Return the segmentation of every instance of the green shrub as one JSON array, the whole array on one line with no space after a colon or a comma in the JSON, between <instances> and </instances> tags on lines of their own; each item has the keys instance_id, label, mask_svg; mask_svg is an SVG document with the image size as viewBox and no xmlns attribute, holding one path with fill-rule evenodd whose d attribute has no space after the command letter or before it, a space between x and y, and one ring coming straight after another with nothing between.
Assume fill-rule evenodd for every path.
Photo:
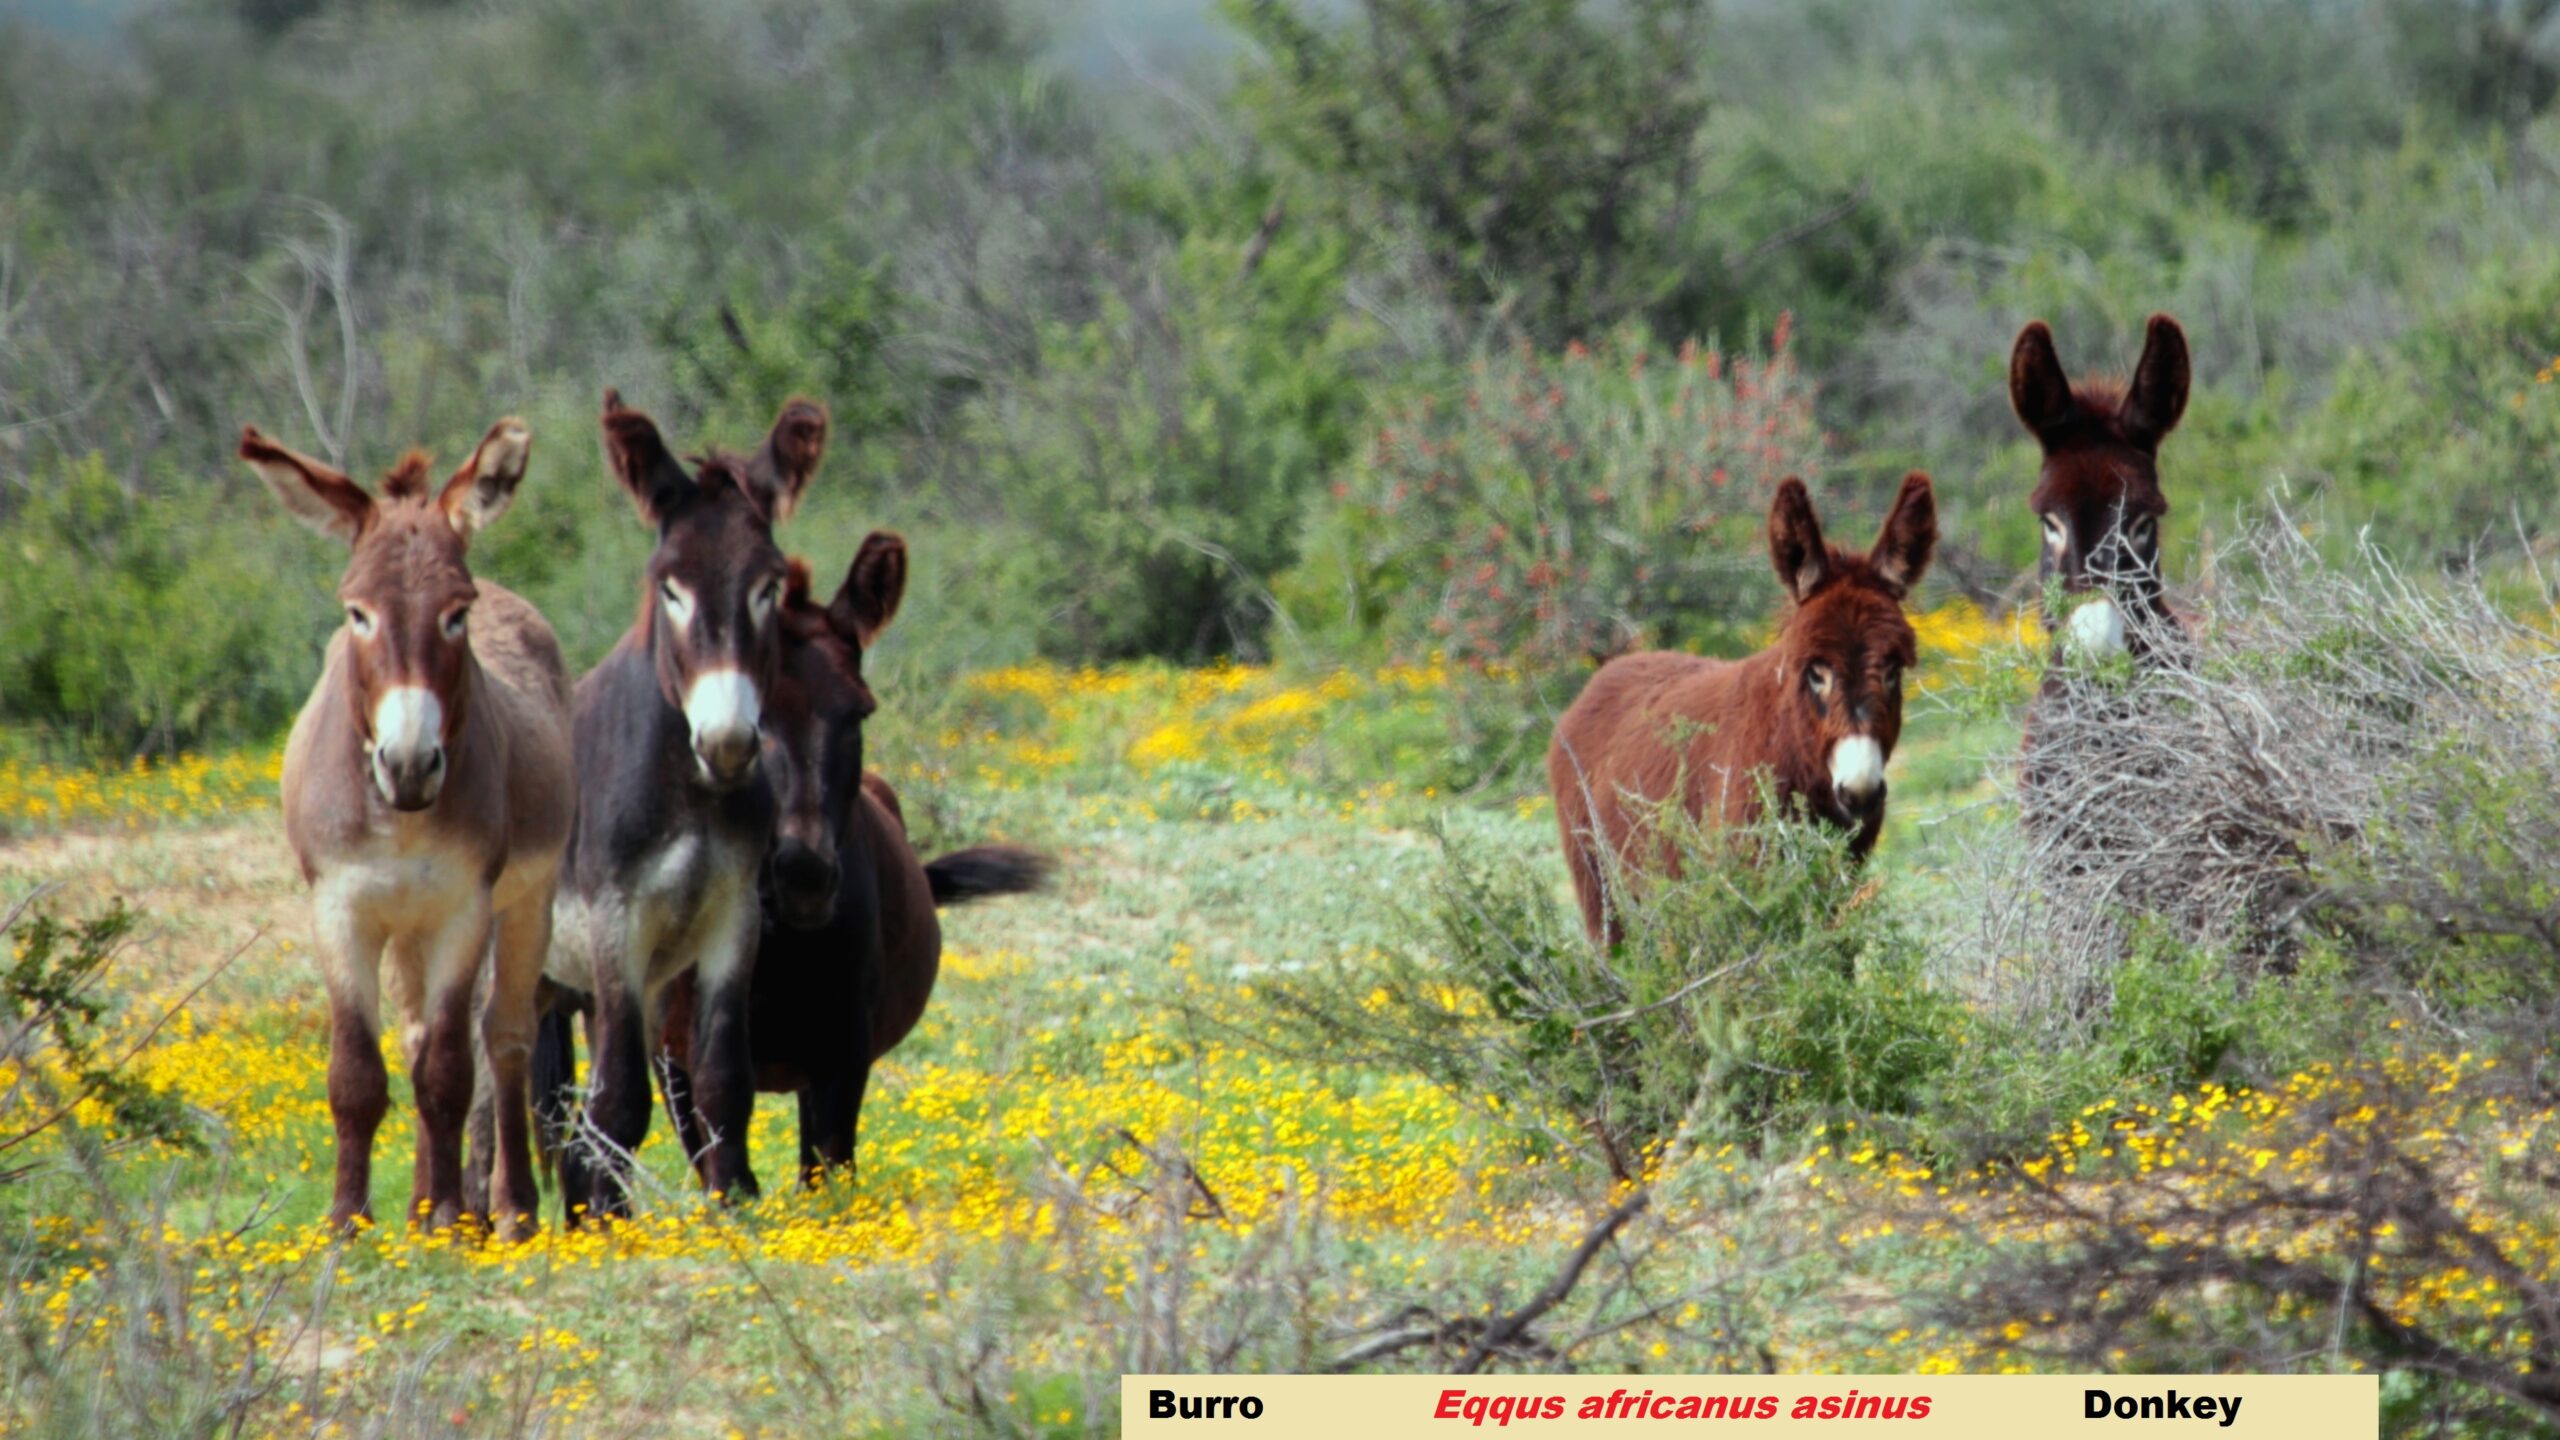
<instances>
[{"instance_id":1,"label":"green shrub","mask_svg":"<svg viewBox=\"0 0 2560 1440\"><path fill-rule=\"evenodd\" d=\"M1316 526L1307 571L1291 582L1338 634L1378 636L1411 659L1441 652L1453 671L1448 707L1469 779L1511 772L1539 753L1553 718L1585 677L1593 658L1649 646L1684 646L1731 654L1752 649L1780 593L1770 582L1760 526L1778 482L1791 474L1816 478L1821 452L1809 385L1794 366L1783 320L1765 358L1692 343L1666 355L1637 332L1547 358L1520 347L1494 352L1390 414ZM1825 517L1851 534L1855 524L1836 512Z\"/></svg>"},{"instance_id":2,"label":"green shrub","mask_svg":"<svg viewBox=\"0 0 2560 1440\"><path fill-rule=\"evenodd\" d=\"M1688 300L1693 256L1682 241L1701 194L1696 148L1708 111L1703 79L1706 0L1633 0L1609 7L1573 0L1496 5L1367 1L1356 18L1319 19L1287 0L1230 0L1227 14L1262 52L1238 95L1260 136L1308 176L1307 197L1375 251L1403 258L1467 330L1488 314L1540 346L1554 347L1640 321L1687 334L1700 324Z\"/></svg>"},{"instance_id":3,"label":"green shrub","mask_svg":"<svg viewBox=\"0 0 2560 1440\"><path fill-rule=\"evenodd\" d=\"M108 1007L96 984L138 922L120 900L95 916L69 923L24 904L8 912L0 930L9 947L8 963L0 969L0 1105L0 1184L20 1174L26 1157L17 1148L58 1127L85 1139L79 1103L94 1102L119 1138L151 1140L181 1149L202 1148L194 1117L177 1095L153 1088L121 1068L132 1052L116 1055L101 1026Z\"/></svg>"},{"instance_id":4,"label":"green shrub","mask_svg":"<svg viewBox=\"0 0 2560 1440\"><path fill-rule=\"evenodd\" d=\"M1961 1012L1921 981L1918 944L1849 858L1844 839L1816 826L1775 820L1730 833L1709 833L1674 809L1658 825L1680 862L1679 879L1617 877L1623 939L1601 951L1558 900L1554 868L1500 863L1446 824L1437 831L1444 858L1427 913L1404 948L1359 959L1283 990L1281 1003L1312 1019L1330 1054L1345 1048L1426 1075L1465 1096L1494 1096L1504 1117L1533 1134L1594 1154L1619 1175L1635 1175L1664 1144L1750 1143L1836 1117L1907 1113L1953 1060L1964 1028Z\"/></svg>"},{"instance_id":5,"label":"green shrub","mask_svg":"<svg viewBox=\"0 0 2560 1440\"><path fill-rule=\"evenodd\" d=\"M2476 548L2505 549L2560 522L2560 492L2550 481L2560 470L2560 278L2560 259L2545 255L2485 266L2465 296L2388 347L2357 353L2341 366L2328 402L2303 425L2305 459L2333 479L2344 512L2388 536L2410 562L2462 564Z\"/></svg>"},{"instance_id":6,"label":"green shrub","mask_svg":"<svg viewBox=\"0 0 2560 1440\"><path fill-rule=\"evenodd\" d=\"M2169 925L2135 919L2124 957L2110 973L2108 991L2090 1001L2094 1010L2070 1037L2012 1017L1975 1013L1965 1032L1965 1041L1908 1128L1918 1149L1948 1157L2010 1156L2035 1152L2089 1106L2121 1094L2165 1095L2208 1081L2231 1085L2278 1082L2300 1065L2334 1052L2370 1010L2359 1001L2338 958L2326 949L2307 953L2284 975L2256 973L2220 948L2183 940Z\"/></svg>"},{"instance_id":7,"label":"green shrub","mask_svg":"<svg viewBox=\"0 0 2560 1440\"><path fill-rule=\"evenodd\" d=\"M1368 342L1367 329L1341 306L1343 251L1329 236L1283 227L1264 244L1249 230L1199 229L1111 280L1092 319L1043 327L1039 372L970 405L963 442L983 474L976 484L1015 542L1011 563L989 585L1038 616L1041 649L1068 658L1155 656L1193 660L1260 653L1277 609L1268 581L1294 563L1303 508L1349 451L1363 402L1354 361ZM1232 215L1262 214L1250 194L1233 193Z\"/></svg>"},{"instance_id":8,"label":"green shrub","mask_svg":"<svg viewBox=\"0 0 2560 1440\"><path fill-rule=\"evenodd\" d=\"M121 755L144 751L167 753L212 738L271 733L289 719L311 680L329 609L317 584L278 575L275 531L263 495L218 497L223 486L145 498L129 493L94 455L39 478L31 499L0 526L0 723L43 730L80 748Z\"/></svg>"}]
</instances>

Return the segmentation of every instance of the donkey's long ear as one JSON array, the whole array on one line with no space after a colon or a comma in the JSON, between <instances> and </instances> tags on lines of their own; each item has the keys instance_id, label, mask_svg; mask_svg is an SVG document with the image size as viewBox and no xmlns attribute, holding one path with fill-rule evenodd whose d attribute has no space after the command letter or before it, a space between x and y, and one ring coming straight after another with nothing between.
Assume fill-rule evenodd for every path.
<instances>
[{"instance_id":1,"label":"donkey's long ear","mask_svg":"<svg viewBox=\"0 0 2560 1440\"><path fill-rule=\"evenodd\" d=\"M830 423L826 409L817 402L796 396L784 405L768 434L747 465L749 479L761 493L770 519L777 523L789 518L819 467L829 435Z\"/></svg>"},{"instance_id":2,"label":"donkey's long ear","mask_svg":"<svg viewBox=\"0 0 2560 1440\"><path fill-rule=\"evenodd\" d=\"M661 524L695 488L694 481L668 449L652 419L642 411L624 406L617 390L605 390L602 429L607 460L616 477L632 497L643 519L654 525Z\"/></svg>"},{"instance_id":3,"label":"donkey's long ear","mask_svg":"<svg viewBox=\"0 0 2560 1440\"><path fill-rule=\"evenodd\" d=\"M2070 415L2073 404L2070 383L2058 359L2051 330L2044 321L2036 320L2023 327L2014 344L2009 369L2009 386L2013 409L2025 427L2040 438Z\"/></svg>"},{"instance_id":4,"label":"donkey's long ear","mask_svg":"<svg viewBox=\"0 0 2560 1440\"><path fill-rule=\"evenodd\" d=\"M1789 477L1782 482L1773 501L1769 519L1769 537L1773 567L1783 587L1801 604L1832 575L1829 552L1807 490L1799 478Z\"/></svg>"},{"instance_id":5,"label":"donkey's long ear","mask_svg":"<svg viewBox=\"0 0 2560 1440\"><path fill-rule=\"evenodd\" d=\"M1925 572L1933 553L1938 531L1932 484L1925 472L1913 471L1905 477L1896 501L1870 553L1869 560L1881 580L1899 597L1909 594Z\"/></svg>"},{"instance_id":6,"label":"donkey's long ear","mask_svg":"<svg viewBox=\"0 0 2560 1440\"><path fill-rule=\"evenodd\" d=\"M891 532L875 531L865 538L849 568L845 581L828 607L829 624L867 648L896 614L907 582L907 549L903 538Z\"/></svg>"},{"instance_id":7,"label":"donkey's long ear","mask_svg":"<svg viewBox=\"0 0 2560 1440\"><path fill-rule=\"evenodd\" d=\"M529 427L512 415L497 422L443 488L438 504L454 530L467 541L508 509L527 470L531 437Z\"/></svg>"},{"instance_id":8,"label":"donkey's long ear","mask_svg":"<svg viewBox=\"0 0 2560 1440\"><path fill-rule=\"evenodd\" d=\"M237 451L296 519L314 531L352 545L370 520L375 505L371 497L342 472L322 462L273 443L253 425L244 425Z\"/></svg>"},{"instance_id":9,"label":"donkey's long ear","mask_svg":"<svg viewBox=\"0 0 2560 1440\"><path fill-rule=\"evenodd\" d=\"M2188 399L2191 377L2190 356L2186 339L2177 321L2166 314L2154 314L2148 321L2145 348L2118 416L2128 438L2143 446L2154 446L2178 424Z\"/></svg>"}]
</instances>

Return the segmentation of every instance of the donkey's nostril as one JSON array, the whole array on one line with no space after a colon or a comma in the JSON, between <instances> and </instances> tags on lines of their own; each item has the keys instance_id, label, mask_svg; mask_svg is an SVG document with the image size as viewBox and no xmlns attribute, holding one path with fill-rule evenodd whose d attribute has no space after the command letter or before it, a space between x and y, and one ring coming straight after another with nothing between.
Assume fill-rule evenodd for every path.
<instances>
[{"instance_id":1,"label":"donkey's nostril","mask_svg":"<svg viewBox=\"0 0 2560 1440\"><path fill-rule=\"evenodd\" d=\"M413 811L428 808L439 794L446 767L444 751L440 746L426 752L389 750L377 747L373 756L374 782L385 800L398 810Z\"/></svg>"},{"instance_id":2,"label":"donkey's nostril","mask_svg":"<svg viewBox=\"0 0 2560 1440\"><path fill-rule=\"evenodd\" d=\"M736 784L747 775L759 758L761 746L756 731L726 731L697 737L693 748L707 776L717 784Z\"/></svg>"},{"instance_id":3,"label":"donkey's nostril","mask_svg":"<svg viewBox=\"0 0 2560 1440\"><path fill-rule=\"evenodd\" d=\"M798 928L822 925L833 908L839 873L837 865L808 844L789 839L776 848L772 862L774 883L784 906L785 918Z\"/></svg>"}]
</instances>

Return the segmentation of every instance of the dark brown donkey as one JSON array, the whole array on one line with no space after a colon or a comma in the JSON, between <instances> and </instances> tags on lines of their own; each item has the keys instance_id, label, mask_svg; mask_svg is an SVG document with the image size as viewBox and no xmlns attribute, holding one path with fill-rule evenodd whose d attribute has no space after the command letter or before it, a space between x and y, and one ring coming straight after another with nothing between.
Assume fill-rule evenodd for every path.
<instances>
[{"instance_id":1,"label":"dark brown donkey","mask_svg":"<svg viewBox=\"0 0 2560 1440\"><path fill-rule=\"evenodd\" d=\"M470 1030L473 990L494 939L491 986L482 1024L495 1101L497 1229L510 1239L533 1227L538 1203L528 1141L528 1072L538 983L550 934L552 901L572 812L569 687L555 635L529 603L468 571L467 542L508 507L526 468L530 432L513 419L500 421L446 484L430 487L426 456L413 451L387 477L377 500L336 470L244 428L238 452L301 522L353 548L337 592L346 616L288 742L281 779L286 830L313 896L316 942L332 1010L328 1093L338 1139L332 1221L370 1218L370 1147L389 1100L379 1041L382 963L387 957L420 1119L411 1205L413 1221L443 1229L461 1215L462 1143L476 1072Z\"/></svg>"},{"instance_id":2,"label":"dark brown donkey","mask_svg":"<svg viewBox=\"0 0 2560 1440\"><path fill-rule=\"evenodd\" d=\"M2157 447L2179 422L2188 397L2191 367L2186 339L2175 319L2158 313L2148 321L2146 345L2129 384L2103 379L2072 384L2061 367L2050 328L2040 320L2024 326L2013 347L2009 375L2011 402L2021 422L2039 441L2046 457L2029 502L2043 526L2038 578L2088 600L2074 608L2056 639L2093 655L2130 653L2141 659L2177 632L2166 598L2160 559L2160 522L2169 507L2158 480Z\"/></svg>"},{"instance_id":3,"label":"dark brown donkey","mask_svg":"<svg viewBox=\"0 0 2560 1440\"><path fill-rule=\"evenodd\" d=\"M757 1089L798 1096L803 1182L853 1162L859 1116L872 1064L904 1039L921 1019L938 973L941 942L936 906L1040 888L1050 867L1046 856L1009 846L972 847L921 865L908 840L896 795L884 779L865 771L861 725L877 706L860 670L864 652L897 610L907 574L904 541L879 531L866 538L833 600L821 606L812 599L807 568L795 562L785 604L786 652L768 723L767 763L781 808L773 881L767 885L763 941L754 971L750 1028ZM803 848L837 865L842 877L831 908L815 915L795 904L780 880L786 858ZM670 1020L662 1063L669 1104L690 1154L705 1154L696 1107L686 1102L690 1065L682 1027ZM671 1018L691 1002L690 978L671 987Z\"/></svg>"},{"instance_id":4,"label":"dark brown donkey","mask_svg":"<svg viewBox=\"0 0 2560 1440\"><path fill-rule=\"evenodd\" d=\"M2165 598L2159 526L2169 507L2158 477L2157 449L2181 418L2191 383L2187 340L2175 319L2157 313L2148 320L2146 344L2130 382L2067 379L2050 330L2041 320L2024 326L2013 348L2008 382L2014 410L2045 451L2042 468L2029 502L2043 526L2038 578L2082 599L2055 632L2056 659L2071 651L2092 659L2128 654L2138 663L2154 661L2185 634ZM2029 827L2050 834L2046 805L2037 802L2064 766L2113 766L2121 758L2104 753L2107 733L2130 716L2104 692L2080 690L2066 666L2050 666L2025 722L2022 817ZM2063 707L2075 707L2086 723L2059 726ZM2056 749L2056 735L2072 737Z\"/></svg>"},{"instance_id":5,"label":"dark brown donkey","mask_svg":"<svg viewBox=\"0 0 2560 1440\"><path fill-rule=\"evenodd\" d=\"M1648 809L1678 798L1692 815L1719 826L1746 823L1758 813L1762 772L1781 801L1853 832L1852 849L1862 858L1874 845L1886 807L1885 767L1901 727L1901 676L1915 657L1915 637L1900 604L1930 562L1936 536L1935 501L1926 475L1909 474L1872 550L1864 558L1826 544L1804 485L1791 477L1779 487L1768 522L1773 565L1793 604L1773 645L1737 662L1661 651L1630 654L1605 663L1559 720L1547 759L1566 855L1588 930L1605 945L1619 936L1605 893L1609 860L1642 866L1636 844Z\"/></svg>"},{"instance_id":6,"label":"dark brown donkey","mask_svg":"<svg viewBox=\"0 0 2560 1440\"><path fill-rule=\"evenodd\" d=\"M817 470L828 434L825 411L805 399L788 403L753 457L708 456L689 470L672 455L651 419L607 391L602 422L609 467L657 533L638 622L575 689L575 734L580 800L548 978L591 997L594 1074L585 1112L595 1134L561 1153L563 1204L570 1217L626 1211L624 1160L646 1135L652 1106L647 1057L657 1041L666 984L692 970L704 990L688 1040L701 1063L694 1100L713 1130L703 1169L714 1189L735 1198L756 1193L746 1142L753 1101L746 1007L761 918L756 888L775 834L776 802L760 762L762 712L779 672L786 565L770 527L789 514ZM786 879L813 904L832 904L833 867L809 865Z\"/></svg>"}]
</instances>

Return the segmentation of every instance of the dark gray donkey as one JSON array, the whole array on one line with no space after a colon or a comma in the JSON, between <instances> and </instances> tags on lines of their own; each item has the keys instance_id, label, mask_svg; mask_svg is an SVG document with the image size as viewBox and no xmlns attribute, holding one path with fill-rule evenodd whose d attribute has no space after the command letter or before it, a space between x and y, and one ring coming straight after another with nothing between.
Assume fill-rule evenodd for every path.
<instances>
[{"instance_id":1,"label":"dark gray donkey","mask_svg":"<svg viewBox=\"0 0 2560 1440\"><path fill-rule=\"evenodd\" d=\"M680 465L651 420L607 391L602 424L609 466L658 535L638 622L575 688L573 725L580 804L563 877L548 979L592 997L593 1076L585 1110L593 1135L560 1151L565 1215L628 1213L626 1158L647 1133L652 1108L649 1060L660 1040L665 986L690 970L700 987L688 1044L697 1061L690 1101L709 1140L698 1164L709 1188L735 1200L758 1193L746 1143L754 1098L746 1010L760 924L758 878L776 833L776 801L759 760L761 715L778 673L786 563L770 527L790 513L819 465L829 429L824 409L804 399L786 404L759 450L744 459L715 454ZM775 865L774 882L812 910L831 908L838 873L819 856L794 856L802 863ZM543 1097L550 1128L563 1118L556 1092ZM567 1060L552 1056L543 1078L556 1081ZM565 1029L566 1014L554 1014L546 1039Z\"/></svg>"}]
</instances>

